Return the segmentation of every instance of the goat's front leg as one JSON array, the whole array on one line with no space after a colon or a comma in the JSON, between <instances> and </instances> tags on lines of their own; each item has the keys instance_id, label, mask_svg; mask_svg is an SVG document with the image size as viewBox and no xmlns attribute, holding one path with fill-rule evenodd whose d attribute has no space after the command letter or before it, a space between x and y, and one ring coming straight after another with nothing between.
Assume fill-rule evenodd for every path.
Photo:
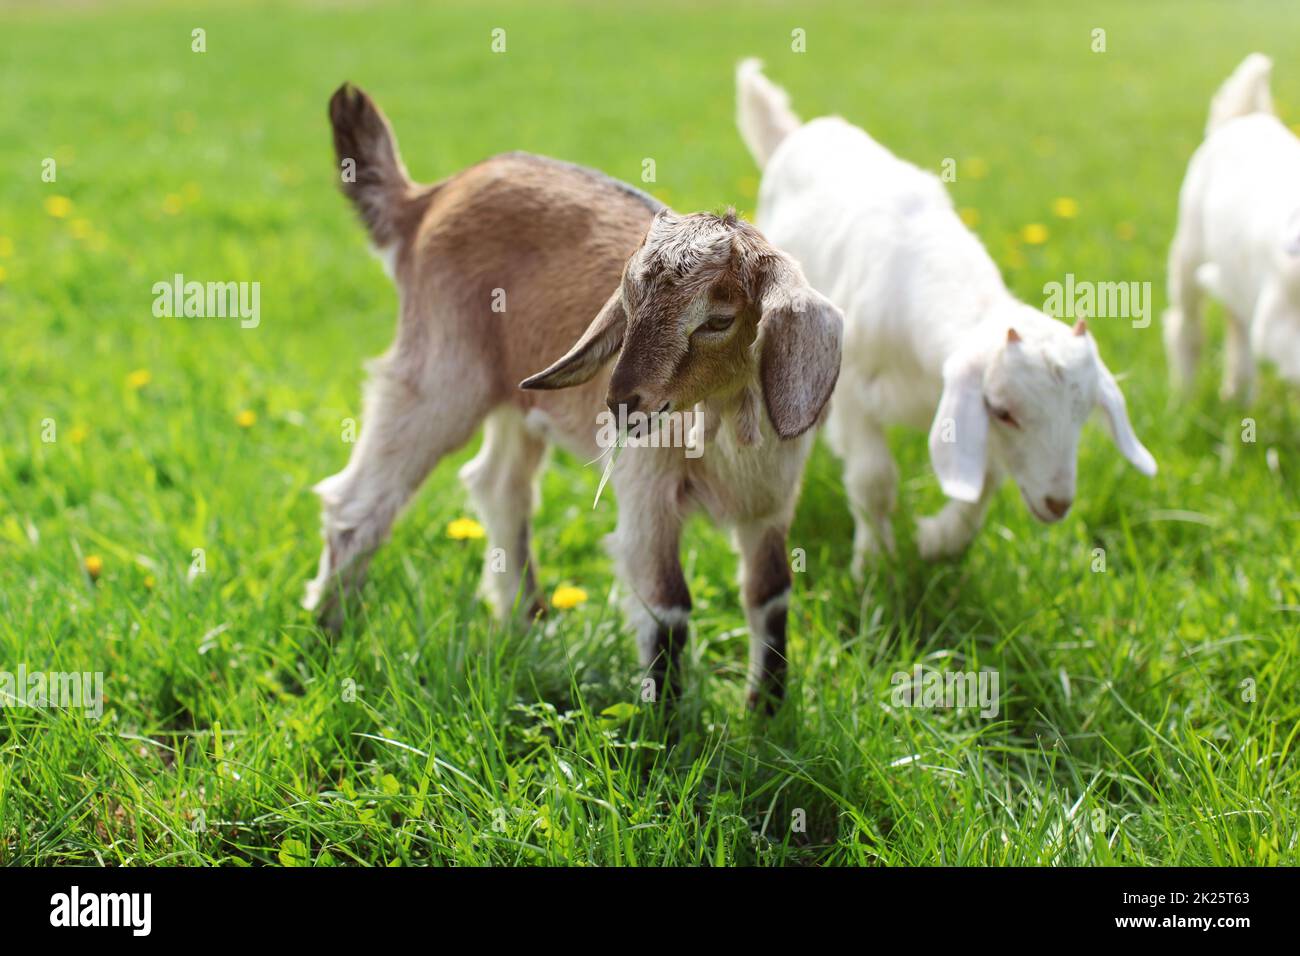
<instances>
[{"instance_id":1,"label":"goat's front leg","mask_svg":"<svg viewBox=\"0 0 1300 956\"><path fill-rule=\"evenodd\" d=\"M744 603L749 633L750 650L746 700L750 710L763 706L770 714L784 699L787 668L786 643L788 609L792 580L786 549L787 528L785 524L753 523L739 526L736 531L736 540L741 556L741 577Z\"/></svg>"},{"instance_id":2,"label":"goat's front leg","mask_svg":"<svg viewBox=\"0 0 1300 956\"><path fill-rule=\"evenodd\" d=\"M625 603L629 622L635 628L640 665L644 671L643 679L650 682L642 698L671 701L680 692L680 658L687 641L691 600L680 562L679 548L682 517L678 509L676 487L670 483L633 475L630 480L616 482L619 505L618 526L607 543L617 563L622 580L630 590Z\"/></svg>"},{"instance_id":3,"label":"goat's front leg","mask_svg":"<svg viewBox=\"0 0 1300 956\"><path fill-rule=\"evenodd\" d=\"M917 544L919 553L924 560L930 561L957 556L964 552L978 532L1001 482L1001 476L993 471L986 475L982 491L978 500L973 503L950 499L937 514L919 519L917 523Z\"/></svg>"}]
</instances>

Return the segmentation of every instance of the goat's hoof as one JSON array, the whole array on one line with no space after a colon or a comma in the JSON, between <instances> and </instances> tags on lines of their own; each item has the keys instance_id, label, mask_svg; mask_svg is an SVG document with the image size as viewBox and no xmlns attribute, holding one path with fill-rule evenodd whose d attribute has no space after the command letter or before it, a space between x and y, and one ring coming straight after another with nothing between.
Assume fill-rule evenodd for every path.
<instances>
[{"instance_id":1,"label":"goat's hoof","mask_svg":"<svg viewBox=\"0 0 1300 956\"><path fill-rule=\"evenodd\" d=\"M750 712L765 717L770 717L779 709L784 700L784 687L765 688L749 687L746 693L746 709Z\"/></svg>"},{"instance_id":2,"label":"goat's hoof","mask_svg":"<svg viewBox=\"0 0 1300 956\"><path fill-rule=\"evenodd\" d=\"M343 624L342 604L337 593L332 593L325 588L317 586L315 581L307 585L307 592L301 604L303 608L311 613L318 627L334 636L341 632Z\"/></svg>"},{"instance_id":3,"label":"goat's hoof","mask_svg":"<svg viewBox=\"0 0 1300 956\"><path fill-rule=\"evenodd\" d=\"M957 556L965 550L967 539L955 533L949 522L937 517L920 518L917 523L917 550L924 561L938 561Z\"/></svg>"},{"instance_id":4,"label":"goat's hoof","mask_svg":"<svg viewBox=\"0 0 1300 956\"><path fill-rule=\"evenodd\" d=\"M1251 404L1252 398L1250 390L1241 385L1225 383L1219 390L1219 397L1221 402L1241 407L1247 407Z\"/></svg>"}]
</instances>

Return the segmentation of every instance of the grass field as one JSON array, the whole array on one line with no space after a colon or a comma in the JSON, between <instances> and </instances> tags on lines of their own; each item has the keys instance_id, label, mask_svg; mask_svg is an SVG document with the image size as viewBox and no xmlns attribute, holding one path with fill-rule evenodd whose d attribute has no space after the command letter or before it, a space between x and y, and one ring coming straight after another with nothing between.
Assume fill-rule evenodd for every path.
<instances>
[{"instance_id":1,"label":"grass field","mask_svg":"<svg viewBox=\"0 0 1300 956\"><path fill-rule=\"evenodd\" d=\"M851 525L834 457L820 446L810 465L791 544L807 552L791 615L791 700L770 722L747 717L742 704L745 640L733 559L725 534L696 520L683 555L695 602L687 700L673 738L636 702L634 641L620 621L600 537L614 526L613 497L590 509L598 473L561 454L549 469L535 531L544 588L582 587L589 599L524 633L498 630L476 593L484 542L449 538L448 524L472 513L454 472L472 446L438 468L374 562L360 619L331 639L297 605L320 551L313 483L345 463L344 420L358 417L362 362L389 344L396 299L336 187L324 104L345 78L367 88L391 115L413 176L431 181L497 151L522 148L577 161L639 184L643 158L655 159L654 194L682 210L755 207L758 175L732 124L731 69L742 55L760 55L804 116L840 112L922 167L957 160L955 194L1017 293L1034 304L1062 277L1151 281L1158 314L1178 188L1215 87L1250 50L1277 57L1274 93L1287 122L1300 122L1300 26L1287 3L948 3L486 4L10 6L0 14L0 468L0 670L104 672L105 714L10 706L0 709L0 862L11 864L1296 864L1300 837L1300 396L1266 373L1250 412L1221 403L1210 366L1190 404L1169 396L1159 328L1098 320L1093 329L1161 472L1149 482L1123 463L1094 421L1084 432L1077 506L1061 525L1037 526L1009 485L964 559L928 567L917 559L910 525L942 502L919 433L893 435L902 473L899 560L873 568L864 590L849 580ZM999 672L1003 700L999 716L891 706L891 675L918 665ZM173 277L261 283L261 322L153 317L151 286ZM1106 53L1091 52L1093 28L1106 29ZM495 27L506 29L507 52L490 51ZM791 52L793 29L806 30L806 53ZM1210 355L1218 356L1222 324L1212 319Z\"/></svg>"}]
</instances>

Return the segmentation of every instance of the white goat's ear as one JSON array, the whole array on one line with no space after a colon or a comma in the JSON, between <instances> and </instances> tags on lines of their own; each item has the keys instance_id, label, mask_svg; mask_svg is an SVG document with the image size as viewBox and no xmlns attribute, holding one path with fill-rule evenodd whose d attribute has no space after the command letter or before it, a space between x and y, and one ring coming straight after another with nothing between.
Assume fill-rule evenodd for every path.
<instances>
[{"instance_id":1,"label":"white goat's ear","mask_svg":"<svg viewBox=\"0 0 1300 956\"><path fill-rule=\"evenodd\" d=\"M1097 404L1101 409L1109 432L1115 445L1124 457L1143 474L1149 477L1156 475L1157 467L1155 459L1137 438L1128 418L1125 399L1115 378L1097 354L1095 358L1098 375L1098 389Z\"/></svg>"},{"instance_id":2,"label":"white goat's ear","mask_svg":"<svg viewBox=\"0 0 1300 956\"><path fill-rule=\"evenodd\" d=\"M949 498L972 503L978 501L985 482L988 417L983 398L983 380L986 359L982 351L968 350L953 355L945 362L943 370L943 391L929 435L929 447L932 464L944 492Z\"/></svg>"},{"instance_id":3,"label":"white goat's ear","mask_svg":"<svg viewBox=\"0 0 1300 956\"><path fill-rule=\"evenodd\" d=\"M548 368L524 380L519 387L523 389L546 390L564 388L582 384L593 378L603 364L621 348L626 328L627 316L623 303L621 289L616 289L583 334L567 353Z\"/></svg>"},{"instance_id":4,"label":"white goat's ear","mask_svg":"<svg viewBox=\"0 0 1300 956\"><path fill-rule=\"evenodd\" d=\"M843 324L842 314L831 302L807 284L801 272L791 262L773 259L761 296L761 315L756 343L759 353L760 377L765 405L778 437L789 440L802 434L815 425L832 394L840 371Z\"/></svg>"}]
</instances>

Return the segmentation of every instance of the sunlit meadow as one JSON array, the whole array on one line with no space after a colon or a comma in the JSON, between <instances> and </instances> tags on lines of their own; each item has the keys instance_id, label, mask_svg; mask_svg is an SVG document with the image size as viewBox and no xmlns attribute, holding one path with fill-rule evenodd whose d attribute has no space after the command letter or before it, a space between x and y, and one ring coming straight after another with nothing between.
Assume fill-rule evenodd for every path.
<instances>
[{"instance_id":1,"label":"sunlit meadow","mask_svg":"<svg viewBox=\"0 0 1300 956\"><path fill-rule=\"evenodd\" d=\"M1266 372L1249 411L1221 403L1211 366L1188 403L1169 394L1158 321L1178 187L1216 85L1252 49L1276 56L1275 97L1288 122L1300 121L1300 21L1288 3L1108 2L553 3L26 4L0 9L0 671L103 672L105 711L0 707L0 862L28 864L1269 864L1298 862L1296 733L1300 711L1300 396ZM511 633L494 626L477 592L485 540L454 473L474 444L440 466L376 558L358 615L337 638L321 633L297 604L320 551L313 483L343 466L359 421L362 362L389 344L396 296L337 189L324 104L343 79L365 86L394 119L412 175L431 181L500 150L527 149L598 167L682 209L754 209L759 175L733 127L732 68L743 55L760 55L804 116L841 113L925 168L956 162L955 200L1018 294L1034 304L1063 276L1152 283L1156 321L1097 320L1093 327L1110 367L1122 376L1134 424L1161 464L1153 481L1126 467L1094 421L1084 433L1077 507L1059 526L1038 526L1008 485L966 557L929 567L917 559L911 522L942 503L920 433L892 435L902 473L899 557L850 580L851 526L835 460L824 447L813 456L791 540L806 561L794 585L790 701L771 721L747 717L742 703L746 640L729 540L702 520L691 524L683 557L695 604L688 697L671 729L638 701L633 637L621 624L602 541L617 505L608 490L593 510L598 470L559 454L546 474L535 532L541 579L555 610L543 624ZM890 676L915 666L1000 673L999 714L894 707ZM260 323L154 315L152 286L179 273L200 281L259 282ZM1211 314L1209 356L1220 355L1221 323ZM492 53L492 29L506 30L507 52Z\"/></svg>"}]
</instances>

